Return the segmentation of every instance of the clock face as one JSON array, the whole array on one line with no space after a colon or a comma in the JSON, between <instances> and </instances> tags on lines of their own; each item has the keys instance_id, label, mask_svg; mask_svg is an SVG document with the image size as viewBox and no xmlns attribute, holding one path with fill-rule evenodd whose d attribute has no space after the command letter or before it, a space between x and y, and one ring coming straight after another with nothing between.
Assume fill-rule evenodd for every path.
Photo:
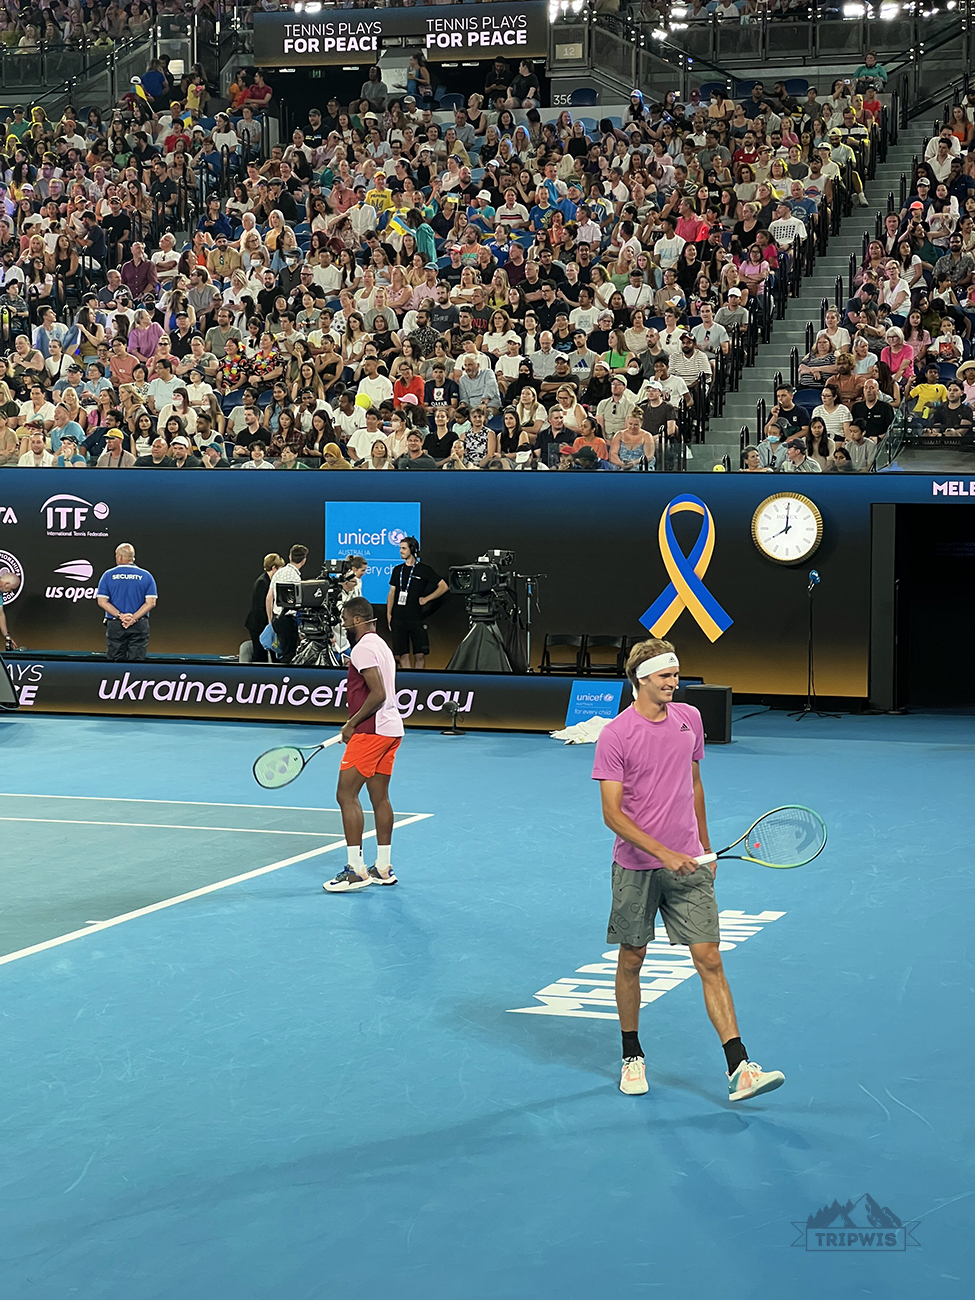
<instances>
[{"instance_id":1,"label":"clock face","mask_svg":"<svg viewBox=\"0 0 975 1300\"><path fill-rule=\"evenodd\" d=\"M752 535L758 549L771 560L785 564L797 564L810 557L818 547L822 536L822 517L814 503L807 498L796 493L784 492L770 497L760 504L752 519Z\"/></svg>"}]
</instances>

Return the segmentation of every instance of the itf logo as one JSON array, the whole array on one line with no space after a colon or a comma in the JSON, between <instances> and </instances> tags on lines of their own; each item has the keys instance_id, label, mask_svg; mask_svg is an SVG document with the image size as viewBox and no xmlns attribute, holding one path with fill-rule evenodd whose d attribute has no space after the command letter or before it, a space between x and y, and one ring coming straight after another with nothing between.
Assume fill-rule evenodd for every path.
<instances>
[{"instance_id":1,"label":"itf logo","mask_svg":"<svg viewBox=\"0 0 975 1300\"><path fill-rule=\"evenodd\" d=\"M399 547L404 537L412 535L420 540L420 502L325 502L325 556L329 559L343 558L349 554L362 554L370 566L362 582L364 597L375 604L385 604L392 569L401 562Z\"/></svg>"},{"instance_id":2,"label":"itf logo","mask_svg":"<svg viewBox=\"0 0 975 1300\"><path fill-rule=\"evenodd\" d=\"M57 537L108 537L108 530L106 521L110 513L109 505L101 501L94 503L70 494L58 494L47 499L39 509L45 517L47 535Z\"/></svg>"},{"instance_id":3,"label":"itf logo","mask_svg":"<svg viewBox=\"0 0 975 1300\"><path fill-rule=\"evenodd\" d=\"M912 1233L918 1221L905 1223L889 1208L881 1205L869 1194L864 1194L855 1201L848 1200L843 1206L836 1201L809 1215L806 1221L792 1222L799 1234L792 1246L803 1246L810 1252L832 1251L900 1252L918 1244Z\"/></svg>"},{"instance_id":4,"label":"itf logo","mask_svg":"<svg viewBox=\"0 0 975 1300\"><path fill-rule=\"evenodd\" d=\"M615 718L619 712L624 685L623 681L609 681L604 683L591 680L573 680L568 705L565 726L568 727L595 717Z\"/></svg>"}]
</instances>

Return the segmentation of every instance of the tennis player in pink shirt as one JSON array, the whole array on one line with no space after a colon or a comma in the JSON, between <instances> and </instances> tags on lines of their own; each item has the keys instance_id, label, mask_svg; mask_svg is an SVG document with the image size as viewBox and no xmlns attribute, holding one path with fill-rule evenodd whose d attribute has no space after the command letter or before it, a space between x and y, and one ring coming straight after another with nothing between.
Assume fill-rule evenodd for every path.
<instances>
[{"instance_id":1,"label":"tennis player in pink shirt","mask_svg":"<svg viewBox=\"0 0 975 1300\"><path fill-rule=\"evenodd\" d=\"M328 892L349 892L376 884L389 887L398 883L391 865L391 841L394 817L388 790L397 751L404 734L404 725L396 704L396 662L388 646L376 632L376 617L371 603L363 597L353 597L342 607L342 621L352 646L349 659L347 700L349 717L340 734L346 746L340 766L337 794L348 855L347 867L322 886ZM377 840L376 866L366 869L362 850L364 817L359 795L364 784L367 788L374 815Z\"/></svg>"},{"instance_id":2,"label":"tennis player in pink shirt","mask_svg":"<svg viewBox=\"0 0 975 1300\"><path fill-rule=\"evenodd\" d=\"M635 695L634 703L604 728L597 742L593 776L600 784L604 822L616 835L612 873L613 897L607 939L620 947L615 987L623 1054L620 1090L628 1094L647 1093L644 1054L639 1041L640 973L648 942L654 939L654 919L659 910L672 945L686 944L702 983L706 1008L725 1051L730 1101L748 1099L780 1087L785 1077L780 1071L767 1072L750 1060L740 1038L733 1001L719 952L720 934L714 887L715 864L699 866L697 857L711 851L699 764L704 755L704 731L699 711L692 706L672 701L679 684L679 661L670 642L650 639L633 647L625 667Z\"/></svg>"}]
</instances>

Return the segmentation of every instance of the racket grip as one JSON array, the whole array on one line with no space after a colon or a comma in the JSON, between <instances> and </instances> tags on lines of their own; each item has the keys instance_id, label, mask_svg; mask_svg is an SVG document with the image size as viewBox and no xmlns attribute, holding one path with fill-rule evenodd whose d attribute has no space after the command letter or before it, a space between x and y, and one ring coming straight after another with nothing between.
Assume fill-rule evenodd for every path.
<instances>
[{"instance_id":1,"label":"racket grip","mask_svg":"<svg viewBox=\"0 0 975 1300\"><path fill-rule=\"evenodd\" d=\"M717 854L713 853L707 853L695 858L695 860L699 866L708 865L717 861Z\"/></svg>"}]
</instances>

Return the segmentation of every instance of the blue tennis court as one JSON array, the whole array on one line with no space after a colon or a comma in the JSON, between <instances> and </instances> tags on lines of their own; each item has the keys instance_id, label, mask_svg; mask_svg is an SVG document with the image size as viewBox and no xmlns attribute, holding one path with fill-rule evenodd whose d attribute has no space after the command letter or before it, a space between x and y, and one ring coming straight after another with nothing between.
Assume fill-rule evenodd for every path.
<instances>
[{"instance_id":1,"label":"blue tennis court","mask_svg":"<svg viewBox=\"0 0 975 1300\"><path fill-rule=\"evenodd\" d=\"M326 896L320 883L341 866L343 844L334 799L336 751L325 752L292 787L269 795L254 784L249 765L262 749L318 733L267 725L12 716L2 718L0 977L4 1031L2 1296L48 1300L212 1300L224 1297L347 1297L375 1287L402 1300L666 1295L755 1289L793 1298L961 1296L972 1282L971 808L975 722L952 715L793 721L769 712L738 722L734 745L708 748L703 768L714 842L734 839L756 813L783 801L811 804L827 818L831 843L810 867L785 873L729 862L717 874L725 964L750 1056L788 1076L778 1093L734 1107L728 1102L723 1058L683 949L653 944L644 970L641 1033L651 1091L642 1098L619 1094L619 1029L612 998L615 952L605 944L610 836L600 822L590 746L565 747L541 735L408 733L394 775L396 888Z\"/></svg>"}]
</instances>

